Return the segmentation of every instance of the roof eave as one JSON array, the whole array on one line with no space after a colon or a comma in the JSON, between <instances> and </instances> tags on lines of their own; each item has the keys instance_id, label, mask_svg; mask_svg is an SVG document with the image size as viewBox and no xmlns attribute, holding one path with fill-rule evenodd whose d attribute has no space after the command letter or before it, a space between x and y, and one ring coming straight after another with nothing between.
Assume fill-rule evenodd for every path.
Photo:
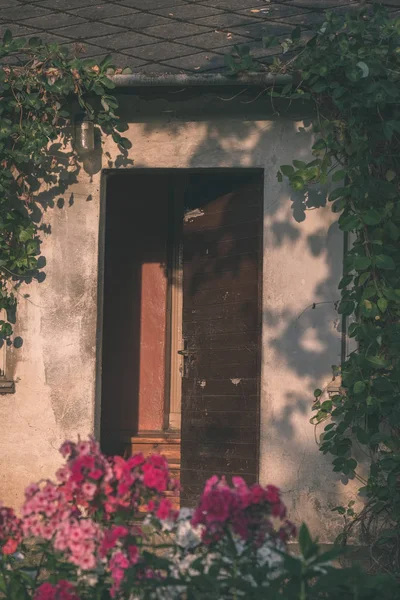
<instances>
[{"instance_id":1,"label":"roof eave","mask_svg":"<svg viewBox=\"0 0 400 600\"><path fill-rule=\"evenodd\" d=\"M234 76L221 73L212 74L208 73L180 74L151 74L134 73L130 74L118 74L111 77L117 87L129 88L134 87L181 86L196 86L200 87L207 86L234 86L238 85L255 86L282 86L292 82L292 76L287 74L280 74L274 75L270 73L251 73Z\"/></svg>"}]
</instances>

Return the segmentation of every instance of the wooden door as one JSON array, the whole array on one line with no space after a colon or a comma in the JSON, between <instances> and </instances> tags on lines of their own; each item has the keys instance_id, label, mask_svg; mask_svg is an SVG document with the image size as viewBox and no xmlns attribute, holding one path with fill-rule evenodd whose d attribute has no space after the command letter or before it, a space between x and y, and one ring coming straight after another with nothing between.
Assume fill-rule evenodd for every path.
<instances>
[{"instance_id":1,"label":"wooden door","mask_svg":"<svg viewBox=\"0 0 400 600\"><path fill-rule=\"evenodd\" d=\"M207 478L214 474L241 475L250 483L258 479L261 327L261 287L263 195L262 172L225 170L207 174L193 173L189 175L184 199L183 244L183 314L184 366L182 384L181 475L182 492L180 504L188 506L195 504Z\"/></svg>"}]
</instances>

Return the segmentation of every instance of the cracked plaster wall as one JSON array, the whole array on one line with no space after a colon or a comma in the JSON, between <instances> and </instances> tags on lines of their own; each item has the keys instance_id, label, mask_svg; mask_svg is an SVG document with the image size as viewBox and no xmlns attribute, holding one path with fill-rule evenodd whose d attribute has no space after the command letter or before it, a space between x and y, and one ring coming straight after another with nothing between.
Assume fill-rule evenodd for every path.
<instances>
[{"instance_id":1,"label":"cracked plaster wall","mask_svg":"<svg viewBox=\"0 0 400 600\"><path fill-rule=\"evenodd\" d=\"M342 250L342 242L329 207L306 211L305 199L297 197L275 179L278 165L309 156L311 140L309 133L300 131L301 122L280 119L268 121L222 116L208 120L174 120L154 116L145 122L131 123L127 134L133 145L130 155L138 167L188 168L193 167L261 167L265 169L264 269L263 276L263 340L260 465L260 481L277 483L282 489L292 518L297 522L306 519L322 542L331 541L342 522L329 511L332 507L353 495L352 486L343 487L331 470L330 460L318 453L313 427L309 424L313 388L330 382L330 365L340 361L340 337L337 318L332 302L336 300ZM47 259L46 281L28 286L29 300L20 299L17 332L25 340L22 349L13 351L9 361L17 384L15 395L0 396L2 431L0 442L0 498L18 507L25 484L52 475L59 462L57 448L65 438L97 433L99 408L96 392L97 294L98 277L100 198L100 176L99 172L91 178L84 173L72 188L73 202L65 207L48 210L44 218L53 231L44 238L43 252ZM115 159L116 151L111 140L104 140L103 167L109 166L106 151ZM307 308L314 302L322 302L315 309Z\"/></svg>"}]
</instances>

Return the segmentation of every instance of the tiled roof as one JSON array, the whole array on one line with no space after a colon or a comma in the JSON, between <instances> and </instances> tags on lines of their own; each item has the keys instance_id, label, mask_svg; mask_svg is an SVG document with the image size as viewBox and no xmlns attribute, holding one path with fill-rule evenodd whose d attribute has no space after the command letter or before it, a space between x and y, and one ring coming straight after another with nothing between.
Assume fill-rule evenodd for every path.
<instances>
[{"instance_id":1,"label":"tiled roof","mask_svg":"<svg viewBox=\"0 0 400 600\"><path fill-rule=\"evenodd\" d=\"M19 36L28 37L37 36L43 39L69 46L73 52L89 57L100 57L111 53L117 66L128 66L135 72L147 74L213 72L224 70L224 55L230 52L234 44L248 44L257 58L263 63L270 58L271 51L262 47L262 37L272 35L284 38L298 24L307 31L321 22L325 10L343 11L359 7L363 0L351 0L0 0L0 31L11 29L15 37ZM393 12L400 8L400 0L383 0Z\"/></svg>"}]
</instances>

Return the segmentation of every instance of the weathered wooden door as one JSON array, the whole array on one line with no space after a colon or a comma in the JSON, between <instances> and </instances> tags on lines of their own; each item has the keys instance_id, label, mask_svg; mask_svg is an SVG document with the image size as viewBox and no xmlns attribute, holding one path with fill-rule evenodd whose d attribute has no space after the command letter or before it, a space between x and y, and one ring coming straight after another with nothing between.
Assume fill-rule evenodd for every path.
<instances>
[{"instance_id":1,"label":"weathered wooden door","mask_svg":"<svg viewBox=\"0 0 400 600\"><path fill-rule=\"evenodd\" d=\"M206 479L214 474L240 475L250 482L256 481L258 476L261 327L261 289L263 189L262 173L258 171L237 171L227 170L206 173L193 173L189 175L184 200L183 247L183 317L184 363L182 383L181 467L182 505L191 505L196 501Z\"/></svg>"}]
</instances>

